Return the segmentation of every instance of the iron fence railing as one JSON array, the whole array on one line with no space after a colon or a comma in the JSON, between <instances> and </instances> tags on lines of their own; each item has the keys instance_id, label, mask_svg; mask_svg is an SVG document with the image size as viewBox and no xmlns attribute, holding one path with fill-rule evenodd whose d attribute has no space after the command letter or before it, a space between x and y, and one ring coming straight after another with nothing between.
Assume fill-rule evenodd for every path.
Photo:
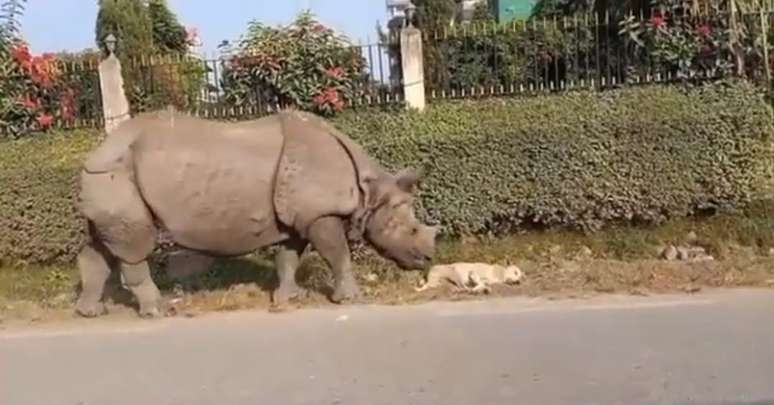
<instances>
[{"instance_id":1,"label":"iron fence railing","mask_svg":"<svg viewBox=\"0 0 774 405\"><path fill-rule=\"evenodd\" d=\"M261 69L256 68L257 63L252 54L225 54L212 58L194 56L141 58L133 61L124 67L125 87L133 112L157 109L170 105L197 115L222 119L236 119L258 117L293 104L294 89L286 89L265 75ZM350 50L360 61L360 67L336 89L343 107L392 104L401 102L403 97L399 74L399 56L395 47L388 44L353 45ZM312 100L325 89L312 86L302 99Z\"/></svg>"},{"instance_id":2,"label":"iron fence railing","mask_svg":"<svg viewBox=\"0 0 774 405\"><path fill-rule=\"evenodd\" d=\"M430 99L516 94L585 88L590 89L603 89L654 82L696 81L712 80L737 74L738 65L743 66L738 75L759 83L769 83L772 48L770 33L774 17L774 10L766 9L735 14L733 21L729 12L708 9L692 13L651 13L647 15L628 15L615 19L608 14L583 14L570 16L535 18L503 25L489 22L465 24L424 33L424 63L427 94Z\"/></svg>"}]
</instances>

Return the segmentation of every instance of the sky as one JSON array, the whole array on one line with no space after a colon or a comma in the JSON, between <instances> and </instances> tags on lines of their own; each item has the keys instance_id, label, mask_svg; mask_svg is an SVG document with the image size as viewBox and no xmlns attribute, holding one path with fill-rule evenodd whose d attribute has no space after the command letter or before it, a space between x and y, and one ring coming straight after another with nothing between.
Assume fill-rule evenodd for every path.
<instances>
[{"instance_id":1,"label":"sky","mask_svg":"<svg viewBox=\"0 0 774 405\"><path fill-rule=\"evenodd\" d=\"M197 28L203 45L201 51L208 54L216 51L222 40L236 40L245 30L249 21L255 19L271 25L290 23L298 12L308 7L315 13L321 22L349 36L353 41L376 42L376 22L384 24L387 17L385 0L168 0L170 6L184 26ZM28 0L26 11L22 21L22 31L33 52L75 51L95 47L94 28L97 10L97 0Z\"/></svg>"}]
</instances>

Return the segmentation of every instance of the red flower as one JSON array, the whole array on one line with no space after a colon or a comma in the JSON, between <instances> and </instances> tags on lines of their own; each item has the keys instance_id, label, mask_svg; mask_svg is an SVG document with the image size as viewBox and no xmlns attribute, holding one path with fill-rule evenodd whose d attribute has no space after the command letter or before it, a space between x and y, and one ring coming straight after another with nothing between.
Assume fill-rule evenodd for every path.
<instances>
[{"instance_id":1,"label":"red flower","mask_svg":"<svg viewBox=\"0 0 774 405\"><path fill-rule=\"evenodd\" d=\"M32 97L28 94L16 101L28 110L32 111L37 110L40 106L40 101L37 99Z\"/></svg>"},{"instance_id":2,"label":"red flower","mask_svg":"<svg viewBox=\"0 0 774 405\"><path fill-rule=\"evenodd\" d=\"M197 28L192 27L190 28L186 28L186 43L190 46L197 46L201 45L201 43L199 37L199 33Z\"/></svg>"},{"instance_id":3,"label":"red flower","mask_svg":"<svg viewBox=\"0 0 774 405\"><path fill-rule=\"evenodd\" d=\"M30 69L32 61L32 57L29 49L26 44L19 44L12 49L12 56L14 60L26 70Z\"/></svg>"},{"instance_id":4,"label":"red flower","mask_svg":"<svg viewBox=\"0 0 774 405\"><path fill-rule=\"evenodd\" d=\"M325 70L325 74L330 77L336 79L341 79L344 75L344 69L341 67L334 67Z\"/></svg>"},{"instance_id":5,"label":"red flower","mask_svg":"<svg viewBox=\"0 0 774 405\"><path fill-rule=\"evenodd\" d=\"M314 23L312 27L312 29L314 32L321 33L326 33L330 31L330 30L321 24L317 23Z\"/></svg>"},{"instance_id":6,"label":"red flower","mask_svg":"<svg viewBox=\"0 0 774 405\"><path fill-rule=\"evenodd\" d=\"M340 97L339 93L334 87L329 87L319 94L314 97L313 100L314 104L320 107L328 105L338 112L342 111L344 107L344 101Z\"/></svg>"},{"instance_id":7,"label":"red flower","mask_svg":"<svg viewBox=\"0 0 774 405\"><path fill-rule=\"evenodd\" d=\"M706 37L710 35L712 31L712 30L710 26L706 24L702 25L697 28L697 33L702 36Z\"/></svg>"},{"instance_id":8,"label":"red flower","mask_svg":"<svg viewBox=\"0 0 774 405\"><path fill-rule=\"evenodd\" d=\"M27 70L30 76L35 83L46 88L51 88L58 76L58 71L54 57L52 54L44 54L38 57L33 57L30 69Z\"/></svg>"},{"instance_id":9,"label":"red flower","mask_svg":"<svg viewBox=\"0 0 774 405\"><path fill-rule=\"evenodd\" d=\"M41 127L45 129L50 127L53 124L54 118L53 116L47 113L41 113L36 118L37 122Z\"/></svg>"},{"instance_id":10,"label":"red flower","mask_svg":"<svg viewBox=\"0 0 774 405\"><path fill-rule=\"evenodd\" d=\"M650 19L650 23L653 27L658 28L662 28L665 24L665 18L661 13L660 11L656 10Z\"/></svg>"}]
</instances>

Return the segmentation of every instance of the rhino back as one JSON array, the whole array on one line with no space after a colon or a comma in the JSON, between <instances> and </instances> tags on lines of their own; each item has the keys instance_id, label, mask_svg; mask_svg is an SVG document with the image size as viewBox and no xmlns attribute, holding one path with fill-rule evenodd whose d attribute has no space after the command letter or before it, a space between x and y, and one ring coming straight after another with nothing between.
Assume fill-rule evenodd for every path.
<instances>
[{"instance_id":1,"label":"rhino back","mask_svg":"<svg viewBox=\"0 0 774 405\"><path fill-rule=\"evenodd\" d=\"M189 117L180 117L171 124L165 121L151 127L138 137L132 148L137 183L144 199L158 220L176 242L189 248L225 255L240 254L280 241L285 237L277 228L272 200L273 179L282 146L282 136L277 117L268 117L254 121L239 123L217 123Z\"/></svg>"}]
</instances>

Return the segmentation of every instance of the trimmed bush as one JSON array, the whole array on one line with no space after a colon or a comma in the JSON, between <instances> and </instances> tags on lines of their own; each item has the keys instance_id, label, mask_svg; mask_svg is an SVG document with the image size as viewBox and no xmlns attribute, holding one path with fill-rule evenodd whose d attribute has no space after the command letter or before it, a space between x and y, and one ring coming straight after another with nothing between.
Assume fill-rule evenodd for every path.
<instances>
[{"instance_id":1,"label":"trimmed bush","mask_svg":"<svg viewBox=\"0 0 774 405\"><path fill-rule=\"evenodd\" d=\"M73 131L66 133L52 133L30 138L0 143L0 265L24 263L61 263L73 261L84 235L84 225L74 205L77 187L77 173L82 157L98 142L94 131Z\"/></svg>"},{"instance_id":2,"label":"trimmed bush","mask_svg":"<svg viewBox=\"0 0 774 405\"><path fill-rule=\"evenodd\" d=\"M768 183L771 161L772 111L759 92L746 83L724 83L695 88L645 87L602 93L577 93L521 99L451 102L434 105L423 114L397 114L374 111L347 114L336 120L339 127L356 138L378 158L390 167L411 166L424 170L427 176L421 188L421 213L441 223L447 234L489 233L502 234L525 226L562 227L593 231L610 222L657 224L670 218L743 207Z\"/></svg>"},{"instance_id":3,"label":"trimmed bush","mask_svg":"<svg viewBox=\"0 0 774 405\"><path fill-rule=\"evenodd\" d=\"M372 110L350 111L338 116L333 123L359 141L378 160L394 170L407 165L426 171L418 203L420 215L440 222L447 235L505 233L529 226L562 227L591 231L615 222L658 224L670 218L742 208L770 186L773 157L770 139L774 125L771 109L758 91L743 82L691 88L650 87L602 93L579 93L528 98L445 102L434 104L423 114ZM98 142L94 133L74 132L0 144L0 262L56 263L72 261L83 238L83 222L74 208L77 169L84 155Z\"/></svg>"}]
</instances>

